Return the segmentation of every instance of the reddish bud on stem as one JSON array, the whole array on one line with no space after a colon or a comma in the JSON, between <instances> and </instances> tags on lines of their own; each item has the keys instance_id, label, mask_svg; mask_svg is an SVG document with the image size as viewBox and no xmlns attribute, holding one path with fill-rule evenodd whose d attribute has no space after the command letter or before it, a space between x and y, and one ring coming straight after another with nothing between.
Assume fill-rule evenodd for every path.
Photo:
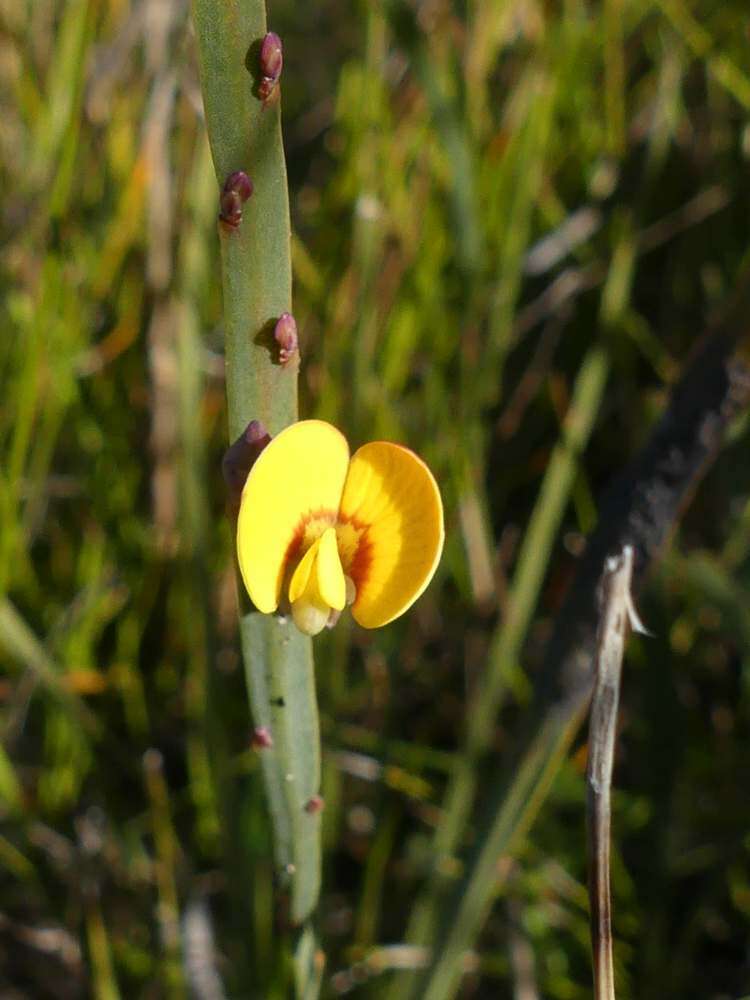
<instances>
[{"instance_id":1,"label":"reddish bud on stem","mask_svg":"<svg viewBox=\"0 0 750 1000\"><path fill-rule=\"evenodd\" d=\"M260 68L261 78L258 88L260 98L264 103L268 101L275 89L281 74L283 66L283 51L281 39L275 32L269 32L265 36L261 45L260 56Z\"/></svg>"},{"instance_id":2,"label":"reddish bud on stem","mask_svg":"<svg viewBox=\"0 0 750 1000\"><path fill-rule=\"evenodd\" d=\"M220 198L220 219L226 225L232 228L237 228L241 222L243 206L253 193L253 183L244 171L236 171L228 176L223 186Z\"/></svg>"},{"instance_id":3,"label":"reddish bud on stem","mask_svg":"<svg viewBox=\"0 0 750 1000\"><path fill-rule=\"evenodd\" d=\"M309 814L315 814L323 811L325 804L323 798L319 795L313 795L308 801L305 806L305 811Z\"/></svg>"},{"instance_id":4,"label":"reddish bud on stem","mask_svg":"<svg viewBox=\"0 0 750 1000\"><path fill-rule=\"evenodd\" d=\"M274 329L274 338L279 348L279 360L282 365L286 365L298 350L298 340L297 325L292 314L284 312L279 318Z\"/></svg>"},{"instance_id":5,"label":"reddish bud on stem","mask_svg":"<svg viewBox=\"0 0 750 1000\"><path fill-rule=\"evenodd\" d=\"M261 421L253 420L248 425L244 432L230 447L225 453L222 463L222 471L233 503L238 504L248 473L262 451L272 438Z\"/></svg>"},{"instance_id":6,"label":"reddish bud on stem","mask_svg":"<svg viewBox=\"0 0 750 1000\"><path fill-rule=\"evenodd\" d=\"M234 191L226 191L222 193L220 200L220 218L223 223L232 228L237 228L241 222L242 216L242 209L243 203L238 193Z\"/></svg>"},{"instance_id":7,"label":"reddish bud on stem","mask_svg":"<svg viewBox=\"0 0 750 1000\"><path fill-rule=\"evenodd\" d=\"M236 191L239 195L243 202L248 200L251 196L254 190L252 180L242 171L236 171L229 175L225 182L223 191Z\"/></svg>"},{"instance_id":8,"label":"reddish bud on stem","mask_svg":"<svg viewBox=\"0 0 750 1000\"><path fill-rule=\"evenodd\" d=\"M251 740L251 747L256 750L267 749L271 748L273 745L273 738L268 728L264 727L257 727L254 731Z\"/></svg>"}]
</instances>

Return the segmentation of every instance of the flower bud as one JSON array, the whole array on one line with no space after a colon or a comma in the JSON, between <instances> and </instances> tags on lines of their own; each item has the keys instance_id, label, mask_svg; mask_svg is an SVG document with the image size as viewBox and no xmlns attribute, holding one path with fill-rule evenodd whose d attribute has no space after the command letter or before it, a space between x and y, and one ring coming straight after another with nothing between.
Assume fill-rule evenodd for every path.
<instances>
[{"instance_id":1,"label":"flower bud","mask_svg":"<svg viewBox=\"0 0 750 1000\"><path fill-rule=\"evenodd\" d=\"M261 78L258 87L259 96L264 103L268 101L275 89L281 74L283 65L283 51L280 37L274 32L270 32L265 35L261 45L260 56L260 70Z\"/></svg>"},{"instance_id":2,"label":"flower bud","mask_svg":"<svg viewBox=\"0 0 750 1000\"><path fill-rule=\"evenodd\" d=\"M238 193L234 191L222 192L220 200L220 217L221 221L232 228L237 228L241 222L242 216L242 207L243 203Z\"/></svg>"},{"instance_id":3,"label":"flower bud","mask_svg":"<svg viewBox=\"0 0 750 1000\"><path fill-rule=\"evenodd\" d=\"M233 190L239 194L243 202L248 200L254 192L253 184L247 174L242 171L235 171L227 177L223 189L225 191Z\"/></svg>"},{"instance_id":4,"label":"flower bud","mask_svg":"<svg viewBox=\"0 0 750 1000\"><path fill-rule=\"evenodd\" d=\"M268 32L265 36L261 45L260 58L260 62L261 74L265 77L277 81L280 77L283 66L283 51L281 39L276 32Z\"/></svg>"},{"instance_id":5,"label":"flower bud","mask_svg":"<svg viewBox=\"0 0 750 1000\"><path fill-rule=\"evenodd\" d=\"M309 814L314 814L322 812L325 804L323 798L319 795L313 795L308 801L305 806L305 811Z\"/></svg>"},{"instance_id":6,"label":"flower bud","mask_svg":"<svg viewBox=\"0 0 750 1000\"><path fill-rule=\"evenodd\" d=\"M241 222L243 206L253 193L253 183L244 171L236 171L228 176L223 186L220 198L220 218L222 222L232 228L237 228Z\"/></svg>"},{"instance_id":7,"label":"flower bud","mask_svg":"<svg viewBox=\"0 0 750 1000\"><path fill-rule=\"evenodd\" d=\"M273 747L273 739L270 730L266 727L257 727L254 731L251 740L251 747L256 750L267 749Z\"/></svg>"},{"instance_id":8,"label":"flower bud","mask_svg":"<svg viewBox=\"0 0 750 1000\"><path fill-rule=\"evenodd\" d=\"M222 472L229 491L231 500L238 505L245 482L252 466L271 439L270 435L261 421L252 420L245 430L226 452L222 461Z\"/></svg>"},{"instance_id":9,"label":"flower bud","mask_svg":"<svg viewBox=\"0 0 750 1000\"><path fill-rule=\"evenodd\" d=\"M274 338L279 348L279 360L282 365L286 365L298 350L298 340L297 325L293 316L289 313L285 312L279 318L274 329Z\"/></svg>"}]
</instances>

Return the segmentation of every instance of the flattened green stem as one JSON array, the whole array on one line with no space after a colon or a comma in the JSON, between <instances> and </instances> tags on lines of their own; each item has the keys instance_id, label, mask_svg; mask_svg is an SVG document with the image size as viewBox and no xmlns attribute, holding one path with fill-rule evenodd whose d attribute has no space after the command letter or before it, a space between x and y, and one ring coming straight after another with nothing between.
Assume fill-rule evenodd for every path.
<instances>
[{"instance_id":1,"label":"flattened green stem","mask_svg":"<svg viewBox=\"0 0 750 1000\"><path fill-rule=\"evenodd\" d=\"M220 225L225 324L226 383L228 399L230 440L236 440L251 419L260 419L273 435L297 418L297 371L294 365L281 367L274 355L273 326L282 312L291 312L291 269L289 204L278 100L264 105L257 95L260 45L267 29L264 0L222 0L194 0L193 11L197 37L207 130L219 187L235 171L243 170L254 184L254 193L244 205L242 221L236 228Z\"/></svg>"},{"instance_id":2,"label":"flattened green stem","mask_svg":"<svg viewBox=\"0 0 750 1000\"><path fill-rule=\"evenodd\" d=\"M310 640L299 632L289 618L248 614L241 622L243 649L253 716L257 725L267 727L273 735L273 745L260 751L274 825L274 851L282 883L290 887L292 921L299 925L311 914L317 902L320 880L320 812L307 808L320 789L320 743Z\"/></svg>"},{"instance_id":3,"label":"flattened green stem","mask_svg":"<svg viewBox=\"0 0 750 1000\"><path fill-rule=\"evenodd\" d=\"M219 224L224 295L226 379L230 441L236 440L252 419L260 420L273 435L297 419L297 362L280 365L272 332L280 314L291 311L291 266L289 208L278 99L263 103L258 92L260 47L267 30L264 0L194 0L193 5L207 128L218 184L216 195L218 216L220 191L228 175L243 170L253 183L254 193L243 205L238 225ZM243 593L240 626L250 700L255 724L270 729L274 747L262 750L264 780L273 822L276 858L281 880L291 890L291 920L300 925L309 918L316 906L320 879L320 815L304 808L320 787L320 750L311 643L288 622L250 612ZM294 958L297 997L311 998L317 995L314 937L308 925L303 931Z\"/></svg>"},{"instance_id":4,"label":"flattened green stem","mask_svg":"<svg viewBox=\"0 0 750 1000\"><path fill-rule=\"evenodd\" d=\"M296 942L294 951L295 983L298 997L302 1000L317 1000L321 987L324 968L323 954L318 950L315 936L308 924L300 933Z\"/></svg>"}]
</instances>

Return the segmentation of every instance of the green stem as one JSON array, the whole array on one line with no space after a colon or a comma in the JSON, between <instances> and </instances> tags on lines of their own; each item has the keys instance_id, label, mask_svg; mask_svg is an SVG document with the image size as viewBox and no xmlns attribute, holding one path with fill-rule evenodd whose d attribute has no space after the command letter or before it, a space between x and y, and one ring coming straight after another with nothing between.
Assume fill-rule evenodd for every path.
<instances>
[{"instance_id":1,"label":"green stem","mask_svg":"<svg viewBox=\"0 0 750 1000\"><path fill-rule=\"evenodd\" d=\"M274 827L274 849L281 882L290 888L292 921L300 925L310 916L317 902L320 880L320 813L309 805L320 788L320 743L311 644L288 619L251 613L243 617L241 624L242 643L252 710L256 724L269 729L273 736L273 746L262 751L262 764Z\"/></svg>"},{"instance_id":2,"label":"green stem","mask_svg":"<svg viewBox=\"0 0 750 1000\"><path fill-rule=\"evenodd\" d=\"M258 96L260 44L267 30L264 0L194 0L193 7L208 135L219 186L232 173L242 169L251 179L255 190L244 206L242 220L236 228L220 225L225 324L225 357L230 441L237 440L251 420L261 420L272 435L297 420L297 365L280 366L274 352L273 328L280 314L291 311L291 267L289 205L278 99L263 103ZM280 876L291 892L291 916L295 925L309 921L317 903L320 879L320 816L305 807L319 789L320 774L318 721L311 642L285 620L253 613L243 599L240 626L250 700L255 724L270 728L274 747L262 751L264 780L274 828L275 854ZM294 968L297 997L314 998L318 992L317 951L310 925L300 931L305 947L295 949Z\"/></svg>"},{"instance_id":3,"label":"green stem","mask_svg":"<svg viewBox=\"0 0 750 1000\"><path fill-rule=\"evenodd\" d=\"M235 228L220 225L220 234L224 296L226 373L230 439L235 441L252 419L261 419L272 435L297 419L297 372L294 365L280 366L273 357L273 325L282 312L291 311L291 266L289 206L278 100L264 105L256 95L259 48L267 29L264 0L227 0L218 5L212 0L194 0L193 9L198 45L207 130L219 185L234 171L243 170L254 183L254 193L244 207L242 222Z\"/></svg>"}]
</instances>

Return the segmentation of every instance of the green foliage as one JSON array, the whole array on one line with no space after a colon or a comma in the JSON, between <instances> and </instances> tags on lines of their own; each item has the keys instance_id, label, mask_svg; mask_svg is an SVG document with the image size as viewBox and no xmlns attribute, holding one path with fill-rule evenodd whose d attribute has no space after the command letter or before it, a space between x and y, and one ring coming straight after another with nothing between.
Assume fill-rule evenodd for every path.
<instances>
[{"instance_id":1,"label":"green foliage","mask_svg":"<svg viewBox=\"0 0 750 1000\"><path fill-rule=\"evenodd\" d=\"M747 251L750 76L744 3L660 2L291 4L270 3L270 24L285 40L282 104L293 235L294 308L302 343L301 414L334 420L354 445L380 437L406 442L428 460L443 488L449 537L438 577L408 617L372 634L344 622L316 643L316 678L321 708L324 872L318 932L327 959L322 996L406 997L422 955L412 942L446 919L467 930L434 885L436 861L448 885L461 875L467 851L487 850L481 897L467 893L460 913L481 916L460 961L461 996L510 996L525 983L560 1000L590 996L583 811L583 745L575 733L537 732L538 743L575 743L561 770L538 775L531 762L498 824L524 817L534 795L541 812L497 850L475 838L503 762L520 741L542 651L604 486L643 442L697 337L730 294ZM0 455L0 886L0 990L43 998L184 996L201 973L235 1000L286 997L289 972L279 935L289 916L274 883L274 845L250 731L238 633L231 530L219 467L226 440L224 336L250 322L242 300L223 318L217 186L202 119L196 47L185 6L113 0L6 0L0 7ZM750 766L750 485L746 421L738 424L686 514L639 604L653 638L632 639L626 659L613 821L616 957L622 997L734 998L747 991L746 945L750 915L749 808L743 780ZM268 215L256 201L232 270L253 268ZM215 95L241 149L252 124L245 94ZM309 936L298 942L298 961L320 972ZM291 383L270 389L264 405L287 407ZM212 143L218 173L244 166ZM499 867L503 883L487 914L484 899ZM478 765L476 739L492 752Z\"/></svg>"}]
</instances>

